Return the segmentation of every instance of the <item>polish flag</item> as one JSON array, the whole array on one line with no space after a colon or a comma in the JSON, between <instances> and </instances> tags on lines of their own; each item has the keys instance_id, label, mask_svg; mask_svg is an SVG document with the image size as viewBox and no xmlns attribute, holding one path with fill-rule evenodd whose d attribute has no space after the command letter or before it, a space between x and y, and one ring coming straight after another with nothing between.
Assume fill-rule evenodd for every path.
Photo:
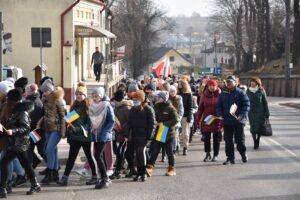
<instances>
[{"instance_id":1,"label":"polish flag","mask_svg":"<svg viewBox=\"0 0 300 200\"><path fill-rule=\"evenodd\" d=\"M167 75L171 75L171 69L169 59L167 56L162 62L160 62L158 66L152 68L152 70L156 75L158 77L162 76L167 77L169 76Z\"/></svg>"}]
</instances>

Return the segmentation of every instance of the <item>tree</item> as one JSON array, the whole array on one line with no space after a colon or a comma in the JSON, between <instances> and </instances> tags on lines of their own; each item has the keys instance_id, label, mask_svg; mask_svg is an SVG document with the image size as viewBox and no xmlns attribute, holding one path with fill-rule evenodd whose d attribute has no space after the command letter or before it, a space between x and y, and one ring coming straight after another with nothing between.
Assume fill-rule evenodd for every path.
<instances>
[{"instance_id":1,"label":"tree","mask_svg":"<svg viewBox=\"0 0 300 200\"><path fill-rule=\"evenodd\" d=\"M149 52L152 45L154 41L158 39L158 35L160 32L169 30L173 28L173 23L166 17L165 12L161 10L150 0L119 0L113 8L115 15L114 25L114 29L118 37L117 43L119 46L126 45L126 58L129 62L134 78L135 78L141 73L146 72L145 66L149 61Z\"/></svg>"}]
</instances>

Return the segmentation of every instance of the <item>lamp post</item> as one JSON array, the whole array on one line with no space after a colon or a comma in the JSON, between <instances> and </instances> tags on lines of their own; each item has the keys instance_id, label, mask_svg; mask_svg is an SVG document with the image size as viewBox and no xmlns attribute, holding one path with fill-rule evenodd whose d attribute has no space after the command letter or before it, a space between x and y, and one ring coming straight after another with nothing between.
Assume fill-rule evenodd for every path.
<instances>
[{"instance_id":1,"label":"lamp post","mask_svg":"<svg viewBox=\"0 0 300 200\"><path fill-rule=\"evenodd\" d=\"M285 95L286 97L290 97L290 69L289 65L290 59L290 25L291 7L290 9L291 4L290 0L285 0L286 12L286 16L285 33Z\"/></svg>"},{"instance_id":2,"label":"lamp post","mask_svg":"<svg viewBox=\"0 0 300 200\"><path fill-rule=\"evenodd\" d=\"M217 40L216 35L217 37L217 33L215 30L214 36L214 40L215 54L215 66L217 69L217 63L218 65L217 58Z\"/></svg>"}]
</instances>

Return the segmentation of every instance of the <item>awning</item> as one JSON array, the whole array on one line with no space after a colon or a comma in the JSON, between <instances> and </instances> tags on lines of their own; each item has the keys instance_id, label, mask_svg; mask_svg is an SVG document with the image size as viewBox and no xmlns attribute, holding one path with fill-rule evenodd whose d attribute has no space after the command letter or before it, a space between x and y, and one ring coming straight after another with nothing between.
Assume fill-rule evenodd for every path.
<instances>
[{"instance_id":1,"label":"awning","mask_svg":"<svg viewBox=\"0 0 300 200\"><path fill-rule=\"evenodd\" d=\"M80 25L75 25L75 37L106 37L110 39L112 39L116 38L116 35L115 35L109 31L105 29L97 27L92 27Z\"/></svg>"}]
</instances>

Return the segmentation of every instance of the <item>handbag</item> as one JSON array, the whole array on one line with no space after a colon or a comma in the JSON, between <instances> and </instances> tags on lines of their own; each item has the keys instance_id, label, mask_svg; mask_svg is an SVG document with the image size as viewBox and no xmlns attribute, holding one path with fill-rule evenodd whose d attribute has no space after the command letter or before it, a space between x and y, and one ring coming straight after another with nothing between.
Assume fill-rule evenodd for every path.
<instances>
[{"instance_id":1,"label":"handbag","mask_svg":"<svg viewBox=\"0 0 300 200\"><path fill-rule=\"evenodd\" d=\"M265 123L263 127L263 130L261 135L264 136L272 136L272 129L271 124L269 120L270 119L265 119Z\"/></svg>"}]
</instances>

